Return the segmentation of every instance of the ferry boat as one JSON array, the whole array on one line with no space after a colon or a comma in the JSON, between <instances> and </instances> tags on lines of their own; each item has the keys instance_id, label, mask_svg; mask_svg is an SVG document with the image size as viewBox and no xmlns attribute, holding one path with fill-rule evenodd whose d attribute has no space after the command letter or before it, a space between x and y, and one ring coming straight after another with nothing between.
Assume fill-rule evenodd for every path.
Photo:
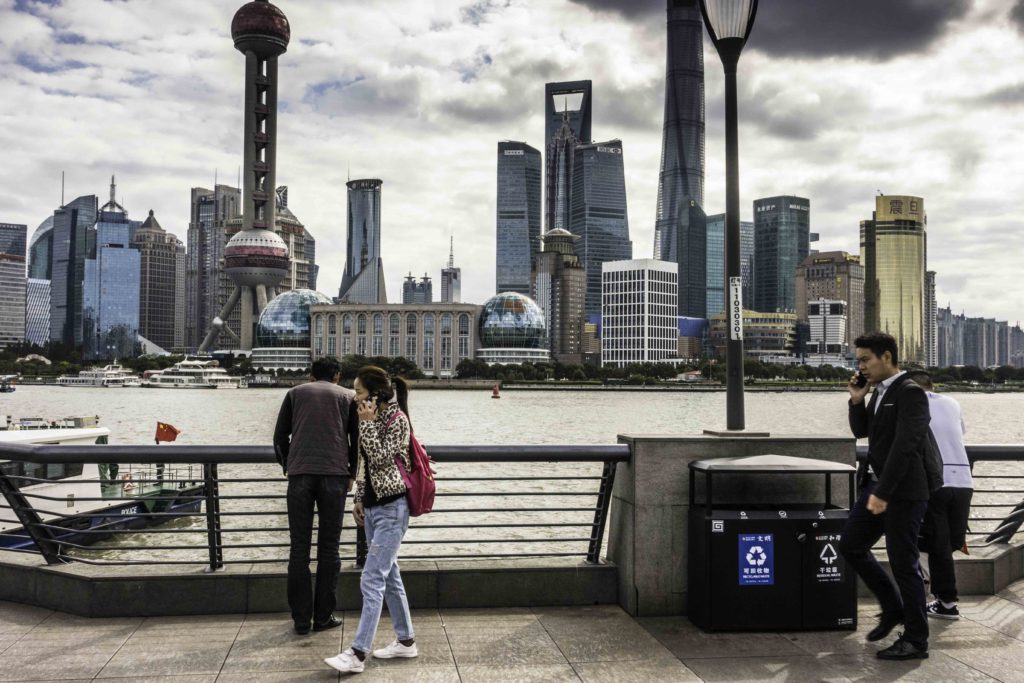
<instances>
[{"instance_id":1,"label":"ferry boat","mask_svg":"<svg viewBox=\"0 0 1024 683\"><path fill-rule=\"evenodd\" d=\"M5 429L0 425L0 470L35 509L44 523L51 525L55 538L61 542L84 545L110 537L104 531L120 529L139 529L159 524L175 518L153 513L194 513L200 510L203 498L202 466L196 465L116 465L88 463L42 464L4 459L4 446L10 444L54 444L87 445L108 443L110 430L99 426L97 417L66 418L56 421L34 418L12 420L8 415ZM0 549L35 550L35 544L16 518L6 499L0 494Z\"/></svg>"},{"instance_id":2,"label":"ferry boat","mask_svg":"<svg viewBox=\"0 0 1024 683\"><path fill-rule=\"evenodd\" d=\"M82 371L76 376L65 375L58 377L57 384L61 386L86 387L138 387L142 385L138 376L127 370L115 362L114 364Z\"/></svg>"},{"instance_id":3,"label":"ferry boat","mask_svg":"<svg viewBox=\"0 0 1024 683\"><path fill-rule=\"evenodd\" d=\"M142 385L153 388L200 389L232 389L239 388L242 379L229 375L219 364L216 360L186 359L164 370L150 373Z\"/></svg>"}]
</instances>

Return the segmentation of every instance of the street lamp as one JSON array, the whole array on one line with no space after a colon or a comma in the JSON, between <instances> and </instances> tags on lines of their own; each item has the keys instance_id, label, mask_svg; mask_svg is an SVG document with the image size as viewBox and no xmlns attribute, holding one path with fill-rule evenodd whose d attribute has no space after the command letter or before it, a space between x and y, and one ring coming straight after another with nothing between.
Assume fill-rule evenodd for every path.
<instances>
[{"instance_id":1,"label":"street lamp","mask_svg":"<svg viewBox=\"0 0 1024 683\"><path fill-rule=\"evenodd\" d=\"M759 0L700 0L700 6L709 35L719 54L725 73L726 189L725 272L730 304L727 311L728 338L727 343L727 430L741 431L745 428L743 394L744 360L742 326L742 285L740 261L740 233L736 71L738 60L751 30Z\"/></svg>"}]
</instances>

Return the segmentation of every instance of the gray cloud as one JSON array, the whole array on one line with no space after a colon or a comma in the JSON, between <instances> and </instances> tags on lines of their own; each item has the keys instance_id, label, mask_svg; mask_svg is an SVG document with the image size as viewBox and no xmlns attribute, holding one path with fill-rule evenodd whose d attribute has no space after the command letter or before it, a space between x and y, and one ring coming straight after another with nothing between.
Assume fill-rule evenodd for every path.
<instances>
[{"instance_id":1,"label":"gray cloud","mask_svg":"<svg viewBox=\"0 0 1024 683\"><path fill-rule=\"evenodd\" d=\"M932 0L858 0L854 2L843 0L800 2L788 0L760 3L748 47L777 56L822 58L836 56L862 57L877 60L885 60L899 55L923 51L944 34L948 22L964 17L969 7L969 0L949 0L937 3ZM643 23L661 20L666 10L664 0L570 0L599 12L615 12L629 20ZM1024 27L1024 0L1019 0L1013 12L1015 19Z\"/></svg>"},{"instance_id":2,"label":"gray cloud","mask_svg":"<svg viewBox=\"0 0 1024 683\"><path fill-rule=\"evenodd\" d=\"M994 104L1015 105L1024 104L1024 82L1014 84L996 89L983 95L979 98L982 102Z\"/></svg>"},{"instance_id":3,"label":"gray cloud","mask_svg":"<svg viewBox=\"0 0 1024 683\"><path fill-rule=\"evenodd\" d=\"M1009 15L1011 20L1017 25L1018 30L1024 33L1024 0L1017 0L1017 1L1011 10Z\"/></svg>"}]
</instances>

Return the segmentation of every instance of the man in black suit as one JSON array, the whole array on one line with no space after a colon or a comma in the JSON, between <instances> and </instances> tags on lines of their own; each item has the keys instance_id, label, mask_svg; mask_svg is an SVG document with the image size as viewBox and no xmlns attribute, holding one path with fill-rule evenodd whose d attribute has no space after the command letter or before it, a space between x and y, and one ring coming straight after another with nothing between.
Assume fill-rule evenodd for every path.
<instances>
[{"instance_id":1,"label":"man in black suit","mask_svg":"<svg viewBox=\"0 0 1024 683\"><path fill-rule=\"evenodd\" d=\"M901 622L906 629L894 644L876 653L880 658L900 660L928 657L928 629L925 588L919 568L918 536L926 510L931 487L928 469L933 467L928 441L929 407L926 393L899 369L897 343L891 335L880 333L859 336L855 341L859 373L867 382L858 387L858 374L851 378L849 385L849 422L855 438L869 438L869 454L858 470L859 495L845 524L840 543L840 552L878 599L882 609L880 623L866 636L869 641L882 640ZM875 558L870 548L885 534L886 549L895 584ZM875 389L870 401L864 402L871 387Z\"/></svg>"}]
</instances>

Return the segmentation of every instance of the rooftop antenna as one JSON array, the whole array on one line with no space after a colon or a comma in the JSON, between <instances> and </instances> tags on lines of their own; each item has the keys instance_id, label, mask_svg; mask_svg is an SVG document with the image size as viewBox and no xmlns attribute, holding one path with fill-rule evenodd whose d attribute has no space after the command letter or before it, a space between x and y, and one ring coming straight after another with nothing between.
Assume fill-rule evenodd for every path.
<instances>
[{"instance_id":1,"label":"rooftop antenna","mask_svg":"<svg viewBox=\"0 0 1024 683\"><path fill-rule=\"evenodd\" d=\"M351 180L351 165L349 161L347 164L347 182Z\"/></svg>"},{"instance_id":2,"label":"rooftop antenna","mask_svg":"<svg viewBox=\"0 0 1024 683\"><path fill-rule=\"evenodd\" d=\"M240 189L242 188L240 166L238 167L237 178L237 188Z\"/></svg>"},{"instance_id":3,"label":"rooftop antenna","mask_svg":"<svg viewBox=\"0 0 1024 683\"><path fill-rule=\"evenodd\" d=\"M61 201L60 205L62 209L65 204L65 173L66 172L62 171L61 182Z\"/></svg>"},{"instance_id":4,"label":"rooftop antenna","mask_svg":"<svg viewBox=\"0 0 1024 683\"><path fill-rule=\"evenodd\" d=\"M109 202L111 205L115 204L115 198L116 184L115 175L112 174L109 193Z\"/></svg>"},{"instance_id":5,"label":"rooftop antenna","mask_svg":"<svg viewBox=\"0 0 1024 683\"><path fill-rule=\"evenodd\" d=\"M453 269L454 265L453 239L453 234L450 238L450 251L448 265L448 269Z\"/></svg>"},{"instance_id":6,"label":"rooftop antenna","mask_svg":"<svg viewBox=\"0 0 1024 683\"><path fill-rule=\"evenodd\" d=\"M884 196L884 193L879 189L876 190L876 191L878 194L878 196Z\"/></svg>"}]
</instances>

